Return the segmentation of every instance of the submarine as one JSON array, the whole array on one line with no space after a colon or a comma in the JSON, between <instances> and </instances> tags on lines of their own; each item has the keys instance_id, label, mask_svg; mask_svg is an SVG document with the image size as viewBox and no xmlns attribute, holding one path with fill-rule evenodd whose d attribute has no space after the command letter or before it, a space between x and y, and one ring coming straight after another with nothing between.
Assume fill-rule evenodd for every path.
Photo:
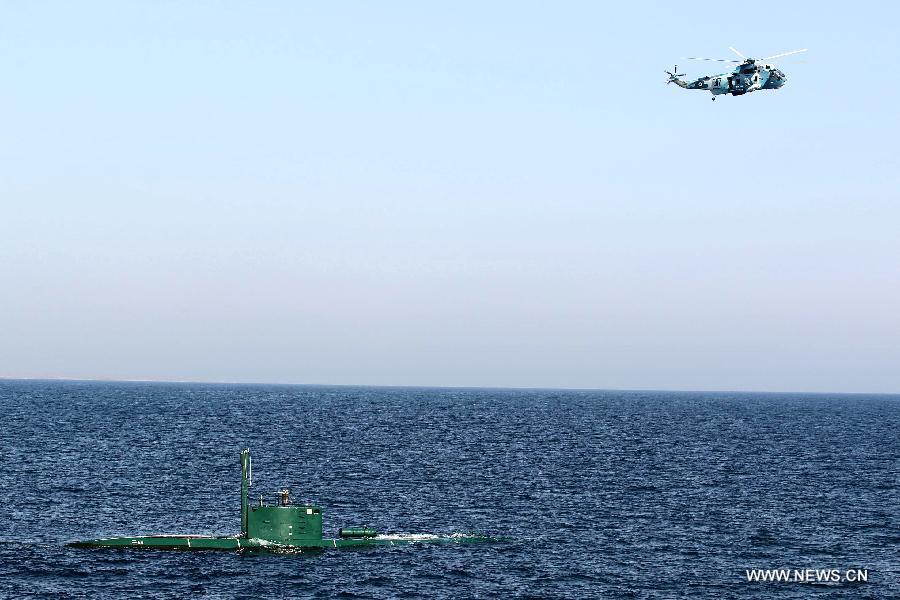
<instances>
[{"instance_id":1,"label":"submarine","mask_svg":"<svg viewBox=\"0 0 900 600\"><path fill-rule=\"evenodd\" d=\"M105 538L70 542L68 546L82 548L125 548L171 550L249 550L256 549L301 551L305 549L350 548L403 545L417 543L466 543L500 541L499 538L470 534L437 535L433 534L381 534L370 526L339 528L337 538L323 538L322 510L319 506L291 504L288 489L280 491L277 505L264 504L262 496L258 505L250 505L248 496L252 481L252 462L249 448L240 452L241 478L241 534L229 536L179 535L157 535Z\"/></svg>"}]
</instances>

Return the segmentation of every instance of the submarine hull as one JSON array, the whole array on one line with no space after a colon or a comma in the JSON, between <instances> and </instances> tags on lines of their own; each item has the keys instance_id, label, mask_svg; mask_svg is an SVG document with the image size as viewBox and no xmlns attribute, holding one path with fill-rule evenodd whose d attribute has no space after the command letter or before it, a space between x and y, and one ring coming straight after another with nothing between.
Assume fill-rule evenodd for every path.
<instances>
[{"instance_id":1,"label":"submarine hull","mask_svg":"<svg viewBox=\"0 0 900 600\"><path fill-rule=\"evenodd\" d=\"M288 489L280 491L281 501L279 505L265 505L261 496L259 506L250 506L248 494L252 481L252 464L249 448L240 452L241 478L241 533L232 536L162 535L104 538L71 542L68 546L82 548L119 548L173 550L235 550L256 549L277 551L284 550L336 548L358 548L426 543L466 543L499 541L495 538L472 534L437 535L431 534L379 534L372 527L351 527L339 529L339 538L328 539L323 537L321 508L314 505L290 505Z\"/></svg>"},{"instance_id":2,"label":"submarine hull","mask_svg":"<svg viewBox=\"0 0 900 600\"><path fill-rule=\"evenodd\" d=\"M82 548L122 548L155 550L212 550L279 549L354 548L403 545L424 543L463 544L494 541L498 540L486 536L470 535L451 535L447 536L410 534L408 535L380 535L375 537L353 538L341 538L297 541L290 543L279 543L257 538L194 536L163 535L93 539L69 543L68 546Z\"/></svg>"}]
</instances>

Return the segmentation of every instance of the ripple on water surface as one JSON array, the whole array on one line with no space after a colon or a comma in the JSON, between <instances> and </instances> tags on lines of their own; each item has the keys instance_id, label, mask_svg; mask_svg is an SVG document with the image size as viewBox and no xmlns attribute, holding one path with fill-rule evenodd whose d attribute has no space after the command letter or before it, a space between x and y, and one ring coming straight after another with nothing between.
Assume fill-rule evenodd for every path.
<instances>
[{"instance_id":1,"label":"ripple on water surface","mask_svg":"<svg viewBox=\"0 0 900 600\"><path fill-rule=\"evenodd\" d=\"M5 458L0 477L7 510L0 536L0 596L117 597L167 598L193 594L209 597L546 597L707 598L900 597L898 472L900 468L900 397L389 388L1 381L0 386L0 451ZM120 535L165 533L232 534L238 530L239 449L254 450L254 495L289 486L295 499L322 505L327 536L342 526L371 525L382 531L442 535L468 531L512 537L503 544L429 545L294 554L155 552L71 549L62 544L73 540ZM869 584L747 584L746 568L868 568Z\"/></svg>"}]
</instances>

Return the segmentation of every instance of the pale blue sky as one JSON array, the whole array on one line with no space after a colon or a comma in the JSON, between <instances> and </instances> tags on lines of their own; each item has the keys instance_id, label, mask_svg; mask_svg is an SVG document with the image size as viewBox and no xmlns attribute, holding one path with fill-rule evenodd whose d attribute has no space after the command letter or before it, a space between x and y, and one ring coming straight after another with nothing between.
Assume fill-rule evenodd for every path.
<instances>
[{"instance_id":1,"label":"pale blue sky","mask_svg":"<svg viewBox=\"0 0 900 600\"><path fill-rule=\"evenodd\" d=\"M894 3L654 3L540 2L7 2L0 10L0 375L366 384L900 392L900 178L897 8ZM716 64L679 61L679 56L729 57L729 44L753 57L806 47L810 52L778 61L789 78L784 89L711 102L709 94L664 85L664 70L677 63L692 76L716 72Z\"/></svg>"}]
</instances>

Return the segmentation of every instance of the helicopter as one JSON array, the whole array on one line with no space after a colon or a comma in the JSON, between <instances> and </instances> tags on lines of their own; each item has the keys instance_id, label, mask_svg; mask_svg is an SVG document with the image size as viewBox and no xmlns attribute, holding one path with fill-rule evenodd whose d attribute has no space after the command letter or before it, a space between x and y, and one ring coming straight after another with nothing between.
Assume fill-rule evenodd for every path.
<instances>
[{"instance_id":1,"label":"helicopter","mask_svg":"<svg viewBox=\"0 0 900 600\"><path fill-rule=\"evenodd\" d=\"M713 94L712 101L716 100L716 95L729 94L737 96L763 89L777 89L783 86L787 78L781 70L766 61L808 51L806 49L796 50L758 59L748 58L733 47L728 48L742 60L700 58L687 56L687 60L699 60L732 63L738 63L733 72L729 74L710 75L701 77L693 81L687 81L680 79L686 74L678 73L677 64L673 72L665 71L669 76L666 84L673 83L684 89L708 90Z\"/></svg>"}]
</instances>

